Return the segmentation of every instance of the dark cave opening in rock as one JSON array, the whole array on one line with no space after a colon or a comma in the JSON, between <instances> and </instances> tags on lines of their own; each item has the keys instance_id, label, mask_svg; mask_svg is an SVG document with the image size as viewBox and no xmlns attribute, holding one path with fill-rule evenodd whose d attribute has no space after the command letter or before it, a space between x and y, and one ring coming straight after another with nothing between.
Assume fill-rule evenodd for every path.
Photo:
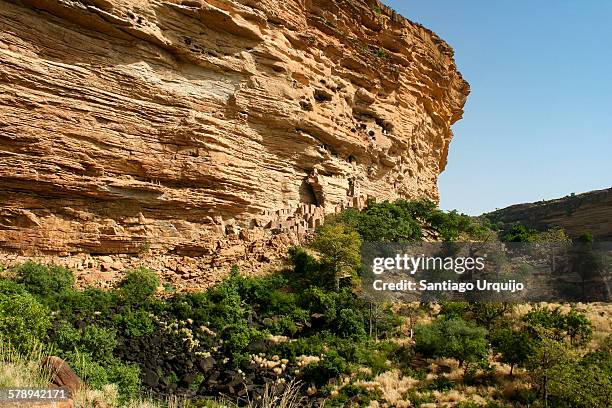
<instances>
[{"instance_id":1,"label":"dark cave opening in rock","mask_svg":"<svg viewBox=\"0 0 612 408\"><path fill-rule=\"evenodd\" d=\"M304 204L313 204L318 206L319 204L316 194L311 184L309 182L307 177L302 182L300 186L299 192L300 196L300 202Z\"/></svg>"}]
</instances>

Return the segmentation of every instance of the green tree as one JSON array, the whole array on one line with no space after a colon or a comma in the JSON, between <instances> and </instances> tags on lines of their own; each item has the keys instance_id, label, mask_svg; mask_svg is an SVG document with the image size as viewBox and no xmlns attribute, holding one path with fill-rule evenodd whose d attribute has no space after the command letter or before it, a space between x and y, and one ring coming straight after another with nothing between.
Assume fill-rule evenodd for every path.
<instances>
[{"instance_id":1,"label":"green tree","mask_svg":"<svg viewBox=\"0 0 612 408\"><path fill-rule=\"evenodd\" d=\"M325 224L317 229L315 238L311 245L315 249L321 254L321 260L323 264L329 267L332 272L336 290L339 290L341 277L347 274L354 275L355 271L360 264L360 253L361 241L358 233L342 224L330 223L332 224Z\"/></svg>"},{"instance_id":2,"label":"green tree","mask_svg":"<svg viewBox=\"0 0 612 408\"><path fill-rule=\"evenodd\" d=\"M49 329L51 325L49 310L41 304L31 295L27 293L8 293L6 294L0 294L0 342L8 341L13 347L22 352L27 353L45 337L47 329Z\"/></svg>"},{"instance_id":3,"label":"green tree","mask_svg":"<svg viewBox=\"0 0 612 408\"><path fill-rule=\"evenodd\" d=\"M500 354L503 362L510 365L510 375L512 376L515 365L519 365L524 366L529 360L535 352L537 347L537 342L528 335L528 333L508 328L504 328L496 331L492 336L491 342L494 350Z\"/></svg>"},{"instance_id":4,"label":"green tree","mask_svg":"<svg viewBox=\"0 0 612 408\"><path fill-rule=\"evenodd\" d=\"M393 203L387 201L380 203L372 203L360 213L356 227L357 231L365 241L372 242L380 241L387 242L401 242L417 240L421 238L421 227L411 212L411 208L406 200L399 200Z\"/></svg>"},{"instance_id":5,"label":"green tree","mask_svg":"<svg viewBox=\"0 0 612 408\"><path fill-rule=\"evenodd\" d=\"M415 329L415 333L416 351L417 351L428 357L440 358L453 358L458 360L460 368L465 365L465 372L467 372L470 363L482 361L485 359L488 353L488 349L486 337L487 333L486 329L478 327L473 324L458 318L454 318L449 320L438 320L431 324L427 325L418 325Z\"/></svg>"},{"instance_id":6,"label":"green tree","mask_svg":"<svg viewBox=\"0 0 612 408\"><path fill-rule=\"evenodd\" d=\"M551 381L560 374L560 367L566 366L571 362L572 357L565 343L549 338L542 338L540 345L532 356L527 364L531 379L544 401L544 405L548 406L550 392L551 390Z\"/></svg>"},{"instance_id":7,"label":"green tree","mask_svg":"<svg viewBox=\"0 0 612 408\"><path fill-rule=\"evenodd\" d=\"M572 345L584 344L589 341L592 335L592 329L591 324L584 314L578 312L573 308L565 315L559 307L552 310L545 307L536 307L525 315L522 319L526 324L526 328L533 338L541 338L544 331L550 337L559 341L568 338Z\"/></svg>"},{"instance_id":8,"label":"green tree","mask_svg":"<svg viewBox=\"0 0 612 408\"><path fill-rule=\"evenodd\" d=\"M591 323L585 315L576 311L573 307L564 317L564 328L570 340L570 345L580 345L585 344L592 338L592 327Z\"/></svg>"},{"instance_id":9,"label":"green tree","mask_svg":"<svg viewBox=\"0 0 612 408\"><path fill-rule=\"evenodd\" d=\"M548 393L553 406L563 406L575 408L609 407L612 406L612 373L608 371L596 360L591 361L587 358L580 360L570 361L565 364L558 364L550 370L550 374L548 388Z\"/></svg>"}]
</instances>

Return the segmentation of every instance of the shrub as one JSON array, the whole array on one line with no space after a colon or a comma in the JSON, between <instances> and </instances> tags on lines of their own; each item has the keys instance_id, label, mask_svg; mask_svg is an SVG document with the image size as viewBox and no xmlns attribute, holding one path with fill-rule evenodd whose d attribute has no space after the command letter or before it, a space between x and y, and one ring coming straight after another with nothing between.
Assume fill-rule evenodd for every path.
<instances>
[{"instance_id":1,"label":"shrub","mask_svg":"<svg viewBox=\"0 0 612 408\"><path fill-rule=\"evenodd\" d=\"M274 347L271 351L275 354L281 355L293 360L302 355L311 356L317 356L323 354L324 350L327 346L327 337L332 335L328 332L320 332L309 337L299 337L289 342L282 343Z\"/></svg>"},{"instance_id":2,"label":"shrub","mask_svg":"<svg viewBox=\"0 0 612 408\"><path fill-rule=\"evenodd\" d=\"M362 211L358 220L357 230L365 242L372 242L382 241L385 242L403 242L416 240L421 238L421 228L419 224L406 207L403 200L399 200L394 203L387 202L379 203L371 203L366 209Z\"/></svg>"},{"instance_id":3,"label":"shrub","mask_svg":"<svg viewBox=\"0 0 612 408\"><path fill-rule=\"evenodd\" d=\"M502 233L502 240L506 242L533 242L538 231L528 228L521 224L514 224Z\"/></svg>"},{"instance_id":4,"label":"shrub","mask_svg":"<svg viewBox=\"0 0 612 408\"><path fill-rule=\"evenodd\" d=\"M346 373L348 369L348 365L345 359L336 352L334 351L329 351L318 363L309 365L303 370L302 375L305 381L313 383L318 386L322 386L328 383L330 379L339 377L342 374Z\"/></svg>"},{"instance_id":5,"label":"shrub","mask_svg":"<svg viewBox=\"0 0 612 408\"><path fill-rule=\"evenodd\" d=\"M30 261L28 261L14 268L14 272L16 276L16 280L24 286L29 293L45 298L60 294L74 287L75 279L71 271L63 267L55 265L44 265Z\"/></svg>"},{"instance_id":6,"label":"shrub","mask_svg":"<svg viewBox=\"0 0 612 408\"><path fill-rule=\"evenodd\" d=\"M246 351L249 345L256 340L259 340L263 338L263 334L254 328L249 326L245 323L237 324L226 328L222 333L223 344L223 348L226 354L231 357L234 365L237 366L249 361L251 357Z\"/></svg>"},{"instance_id":7,"label":"shrub","mask_svg":"<svg viewBox=\"0 0 612 408\"><path fill-rule=\"evenodd\" d=\"M58 348L66 355L70 355L75 352L90 355L96 362L103 363L107 363L113 360L113 352L117 344L116 335L115 330L93 325L88 325L81 329L77 329L67 323L62 323L55 331L52 339Z\"/></svg>"},{"instance_id":8,"label":"shrub","mask_svg":"<svg viewBox=\"0 0 612 408\"><path fill-rule=\"evenodd\" d=\"M338 317L336 321L337 335L346 338L351 338L362 339L366 337L366 334L364 325L363 316L354 309L341 309Z\"/></svg>"},{"instance_id":9,"label":"shrub","mask_svg":"<svg viewBox=\"0 0 612 408\"><path fill-rule=\"evenodd\" d=\"M0 295L22 295L27 293L23 285L19 284L12 280L4 279L0 279Z\"/></svg>"},{"instance_id":10,"label":"shrub","mask_svg":"<svg viewBox=\"0 0 612 408\"><path fill-rule=\"evenodd\" d=\"M73 353L69 359L70 364L77 374L86 384L94 389L101 390L106 384L116 384L119 395L119 402L124 402L137 397L141 389L140 370L138 366L134 364L124 363L118 360L113 360L105 365L100 364L90 355L86 353Z\"/></svg>"},{"instance_id":11,"label":"shrub","mask_svg":"<svg viewBox=\"0 0 612 408\"><path fill-rule=\"evenodd\" d=\"M557 365L553 370L553 375L549 386L551 395L553 399L563 401L569 406L579 408L602 407L607 407L612 406L612 373L610 370L611 364L609 355L607 363L599 358L593 358L589 357L564 365Z\"/></svg>"},{"instance_id":12,"label":"shrub","mask_svg":"<svg viewBox=\"0 0 612 408\"><path fill-rule=\"evenodd\" d=\"M443 241L453 241L458 239L464 234L477 239L483 239L491 230L489 221L485 219L478 220L455 211L445 212L439 209L433 201L427 199L414 201L400 200L393 202L369 203L367 208L360 212L354 209L350 209L329 218L328 223L340 223L357 231L365 242L406 242L420 240L422 236L422 224L438 232Z\"/></svg>"},{"instance_id":13,"label":"shrub","mask_svg":"<svg viewBox=\"0 0 612 408\"><path fill-rule=\"evenodd\" d=\"M581 234L577 240L578 242L583 243L593 243L594 241L593 235L591 233L587 232Z\"/></svg>"},{"instance_id":14,"label":"shrub","mask_svg":"<svg viewBox=\"0 0 612 408\"><path fill-rule=\"evenodd\" d=\"M57 304L62 306L58 311L60 316L66 320L72 322L87 319L95 319L104 322L109 318L111 309L116 303L116 297L114 292L106 291L100 289L88 288L83 291L77 290L69 290L57 297Z\"/></svg>"},{"instance_id":15,"label":"shrub","mask_svg":"<svg viewBox=\"0 0 612 408\"><path fill-rule=\"evenodd\" d=\"M466 314L464 315L463 319L473 321L478 325L485 327L487 330L491 330L494 326L504 324L508 320L507 313L512 311L513 306L507 303L485 302L470 302L467 306Z\"/></svg>"},{"instance_id":16,"label":"shrub","mask_svg":"<svg viewBox=\"0 0 612 408\"><path fill-rule=\"evenodd\" d=\"M469 363L478 362L484 360L488 353L486 337L487 331L484 329L460 319L451 319L449 320L438 320L429 325L417 325L415 329L415 334L416 350L426 356L430 357L453 358L458 360L460 368L465 362L465 372L467 372Z\"/></svg>"},{"instance_id":17,"label":"shrub","mask_svg":"<svg viewBox=\"0 0 612 408\"><path fill-rule=\"evenodd\" d=\"M0 338L4 341L8 341L16 349L22 352L28 352L45 337L47 329L51 327L50 316L48 309L38 302L32 295L25 293L12 293L6 294L2 293L0 296Z\"/></svg>"},{"instance_id":18,"label":"shrub","mask_svg":"<svg viewBox=\"0 0 612 408\"><path fill-rule=\"evenodd\" d=\"M573 307L564 317L563 322L563 326L570 340L570 344L575 345L582 345L588 343L592 336L592 327L591 323L585 315L576 311Z\"/></svg>"},{"instance_id":19,"label":"shrub","mask_svg":"<svg viewBox=\"0 0 612 408\"><path fill-rule=\"evenodd\" d=\"M114 316L113 319L118 328L128 337L139 337L149 335L153 333L155 329L154 324L148 312L144 310L139 310L133 311L129 307L120 314Z\"/></svg>"},{"instance_id":20,"label":"shrub","mask_svg":"<svg viewBox=\"0 0 612 408\"><path fill-rule=\"evenodd\" d=\"M370 402L383 400L382 393L379 389L373 390L369 390L361 386L350 384L349 385L342 387L339 394L331 399L327 400L325 406L328 407L342 407L359 406L361 407L370 406Z\"/></svg>"},{"instance_id":21,"label":"shrub","mask_svg":"<svg viewBox=\"0 0 612 408\"><path fill-rule=\"evenodd\" d=\"M134 304L140 304L151 300L157 289L160 285L160 281L155 272L147 268L138 268L127 273L127 274L119 284L119 292L124 301Z\"/></svg>"},{"instance_id":22,"label":"shrub","mask_svg":"<svg viewBox=\"0 0 612 408\"><path fill-rule=\"evenodd\" d=\"M527 364L532 382L537 388L545 401L548 401L551 380L555 375L559 375L559 367L568 366L573 357L564 343L552 339L544 338L535 352Z\"/></svg>"},{"instance_id":23,"label":"shrub","mask_svg":"<svg viewBox=\"0 0 612 408\"><path fill-rule=\"evenodd\" d=\"M301 306L312 314L317 313L323 316L326 329L337 331L341 320L340 311L343 309L350 309L356 312L360 311L356 297L349 289L345 288L338 292L330 292L317 288L312 287L304 292L300 300ZM350 313L345 311L345 318L355 317Z\"/></svg>"},{"instance_id":24,"label":"shrub","mask_svg":"<svg viewBox=\"0 0 612 408\"><path fill-rule=\"evenodd\" d=\"M109 382L117 385L121 402L137 397L141 389L140 370L137 364L124 363L117 360L110 364L106 368L107 377Z\"/></svg>"},{"instance_id":25,"label":"shrub","mask_svg":"<svg viewBox=\"0 0 612 408\"><path fill-rule=\"evenodd\" d=\"M297 247L291 247L289 250L289 257L292 264L295 274L306 282L306 286L314 285L315 286L324 286L333 281L333 276L330 271L325 269L318 260L306 252L303 248Z\"/></svg>"}]
</instances>

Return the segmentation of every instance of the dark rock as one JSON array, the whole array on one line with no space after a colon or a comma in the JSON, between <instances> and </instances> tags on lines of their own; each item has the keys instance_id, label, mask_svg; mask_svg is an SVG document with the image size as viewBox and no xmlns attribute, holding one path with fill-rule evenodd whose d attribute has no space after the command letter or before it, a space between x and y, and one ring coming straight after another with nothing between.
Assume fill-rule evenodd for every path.
<instances>
[{"instance_id":1,"label":"dark rock","mask_svg":"<svg viewBox=\"0 0 612 408\"><path fill-rule=\"evenodd\" d=\"M152 388L156 388L159 384L160 378L158 374L154 371L150 369L145 369L144 372L143 383Z\"/></svg>"},{"instance_id":2,"label":"dark rock","mask_svg":"<svg viewBox=\"0 0 612 408\"><path fill-rule=\"evenodd\" d=\"M198 374L197 372L192 372L183 376L179 385L182 387L187 388L191 385L196 378Z\"/></svg>"},{"instance_id":3,"label":"dark rock","mask_svg":"<svg viewBox=\"0 0 612 408\"><path fill-rule=\"evenodd\" d=\"M198 367L201 372L206 373L211 370L214 366L216 362L214 358L212 357L206 357L208 358L203 358L198 361Z\"/></svg>"}]
</instances>

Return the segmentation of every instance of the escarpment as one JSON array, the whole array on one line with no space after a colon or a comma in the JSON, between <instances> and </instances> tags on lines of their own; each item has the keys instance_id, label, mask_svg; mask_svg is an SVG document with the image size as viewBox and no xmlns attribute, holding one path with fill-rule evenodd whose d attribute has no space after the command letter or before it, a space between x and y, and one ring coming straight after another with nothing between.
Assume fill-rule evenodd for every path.
<instances>
[{"instance_id":1,"label":"escarpment","mask_svg":"<svg viewBox=\"0 0 612 408\"><path fill-rule=\"evenodd\" d=\"M586 233L599 240L612 240L612 188L578 194L572 194L562 198L531 203L518 204L486 214L491 220L509 223L517 222L532 228L542 229L547 228L563 228L571 237L576 238Z\"/></svg>"},{"instance_id":2,"label":"escarpment","mask_svg":"<svg viewBox=\"0 0 612 408\"><path fill-rule=\"evenodd\" d=\"M445 168L453 123L461 118L469 87L455 67L452 49L432 32L404 18L376 1L354 0L317 1L280 0L0 0L0 247L8 260L34 255L67 258L79 270L111 270L154 253L158 268L182 274L184 279L199 280L204 272L231 264L266 262L318 224L324 215L349 206L363 206L368 198L376 200L427 197L437 200L437 176Z\"/></svg>"}]
</instances>

